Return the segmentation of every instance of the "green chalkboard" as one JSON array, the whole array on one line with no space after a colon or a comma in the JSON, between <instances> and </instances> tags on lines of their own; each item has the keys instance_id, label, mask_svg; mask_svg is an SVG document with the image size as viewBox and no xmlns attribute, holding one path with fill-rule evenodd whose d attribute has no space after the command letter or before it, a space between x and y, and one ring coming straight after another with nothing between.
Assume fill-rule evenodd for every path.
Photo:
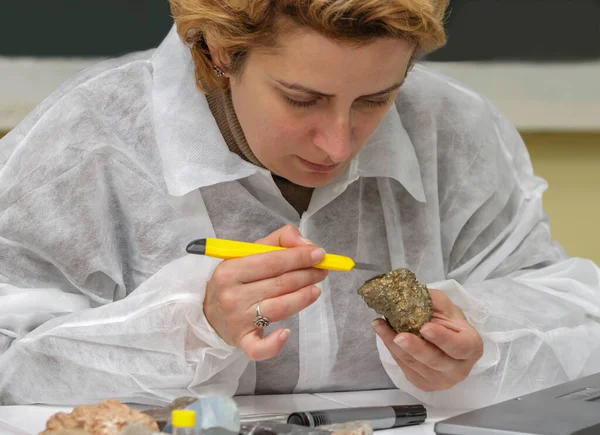
<instances>
[{"instance_id":1,"label":"green chalkboard","mask_svg":"<svg viewBox=\"0 0 600 435\"><path fill-rule=\"evenodd\" d=\"M0 30L0 55L11 56L42 56L108 57L157 46L168 32L172 24L168 0L4 0L0 9L1 21Z\"/></svg>"},{"instance_id":2,"label":"green chalkboard","mask_svg":"<svg viewBox=\"0 0 600 435\"><path fill-rule=\"evenodd\" d=\"M450 0L450 12L446 24L449 35L448 45L430 56L429 60L445 61L480 60L504 60L549 61L600 59L600 0ZM0 55L19 56L60 56L107 57L157 46L167 33L172 24L167 0L4 0L0 9Z\"/></svg>"},{"instance_id":3,"label":"green chalkboard","mask_svg":"<svg viewBox=\"0 0 600 435\"><path fill-rule=\"evenodd\" d=\"M557 61L576 61L600 59L600 0L451 0L446 25L449 40L445 47L429 56L429 60L442 61L485 61L489 60Z\"/></svg>"}]
</instances>

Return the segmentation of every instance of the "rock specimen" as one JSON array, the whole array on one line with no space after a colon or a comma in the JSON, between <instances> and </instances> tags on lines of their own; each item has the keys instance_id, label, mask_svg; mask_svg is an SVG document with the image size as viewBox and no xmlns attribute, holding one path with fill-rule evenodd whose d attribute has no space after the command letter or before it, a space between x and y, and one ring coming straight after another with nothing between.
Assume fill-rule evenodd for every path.
<instances>
[{"instance_id":1,"label":"rock specimen","mask_svg":"<svg viewBox=\"0 0 600 435\"><path fill-rule=\"evenodd\" d=\"M363 298L369 307L385 317L393 329L397 332L409 332L419 336L421 327L431 320L433 313L433 303L429 292L426 286L418 282L414 274L409 269L397 269L386 274L377 276L369 280L358 290L358 294Z\"/></svg>"},{"instance_id":2,"label":"rock specimen","mask_svg":"<svg viewBox=\"0 0 600 435\"><path fill-rule=\"evenodd\" d=\"M138 423L155 432L159 431L157 424L152 418L142 413L132 409L116 400L106 400L102 402L91 406L85 405L76 406L71 413L57 413L50 417L46 424L46 430L40 433L43 435L53 435L59 433L68 433L61 431L68 430L79 430L90 435L119 435L124 428L131 423ZM74 434L79 432L70 432Z\"/></svg>"}]
</instances>

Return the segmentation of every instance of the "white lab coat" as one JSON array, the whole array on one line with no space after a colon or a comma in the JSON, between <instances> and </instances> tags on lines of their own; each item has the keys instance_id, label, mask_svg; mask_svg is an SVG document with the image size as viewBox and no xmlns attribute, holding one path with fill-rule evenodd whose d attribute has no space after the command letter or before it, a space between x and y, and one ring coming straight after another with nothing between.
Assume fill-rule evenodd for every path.
<instances>
[{"instance_id":1,"label":"white lab coat","mask_svg":"<svg viewBox=\"0 0 600 435\"><path fill-rule=\"evenodd\" d=\"M179 396L219 392L227 394L278 393L400 388L431 405L463 407L480 406L600 370L600 326L592 319L600 310L600 270L590 261L568 258L552 240L540 200L546 183L533 175L528 155L519 135L489 102L460 85L417 65L373 137L340 178L328 186L316 189L307 212L300 216L283 198L269 173L229 152L202 94L195 89L190 53L173 30L157 50L100 63L61 86L0 143L0 403L81 404L112 397L129 402L163 404ZM394 268L410 267L420 280L445 291L482 335L486 351L468 379L446 392L423 393L409 384L369 326L375 315L355 292L368 275L362 272L333 273L321 284L322 296L315 304L280 325L293 331L280 356L255 364L219 337L203 317L204 288L218 260L184 254L184 247L193 239L213 236L244 240L257 239L286 224L295 224L305 236L329 251Z\"/></svg>"}]
</instances>

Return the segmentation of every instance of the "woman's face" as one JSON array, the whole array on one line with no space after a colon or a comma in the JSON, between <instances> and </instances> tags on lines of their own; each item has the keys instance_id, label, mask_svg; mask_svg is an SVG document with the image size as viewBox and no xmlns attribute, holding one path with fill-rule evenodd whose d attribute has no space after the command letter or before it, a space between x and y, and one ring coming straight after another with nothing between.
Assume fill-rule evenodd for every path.
<instances>
[{"instance_id":1,"label":"woman's face","mask_svg":"<svg viewBox=\"0 0 600 435\"><path fill-rule=\"evenodd\" d=\"M335 42L311 30L293 32L281 37L276 51L253 50L249 55L242 72L230 80L234 108L249 145L256 157L272 172L302 186L315 187L326 185L339 175L365 144L392 103L405 76L413 53L413 46L404 40L380 38L366 45L356 46L346 43Z\"/></svg>"}]
</instances>

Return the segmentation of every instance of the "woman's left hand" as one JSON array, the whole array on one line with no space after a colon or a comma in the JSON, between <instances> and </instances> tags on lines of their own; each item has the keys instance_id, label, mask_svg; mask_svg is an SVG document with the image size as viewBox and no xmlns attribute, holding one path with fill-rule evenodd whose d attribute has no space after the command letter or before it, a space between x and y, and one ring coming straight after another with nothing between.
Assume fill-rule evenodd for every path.
<instances>
[{"instance_id":1,"label":"woman's left hand","mask_svg":"<svg viewBox=\"0 0 600 435\"><path fill-rule=\"evenodd\" d=\"M426 392L449 389L466 378L474 365L481 357L483 353L483 343L479 334L468 322L460 309L450 301L444 293L438 290L429 290L435 307L432 321L423 326L420 332L424 339L410 333L403 333L397 334L384 319L376 319L372 326L410 382L418 388Z\"/></svg>"}]
</instances>

